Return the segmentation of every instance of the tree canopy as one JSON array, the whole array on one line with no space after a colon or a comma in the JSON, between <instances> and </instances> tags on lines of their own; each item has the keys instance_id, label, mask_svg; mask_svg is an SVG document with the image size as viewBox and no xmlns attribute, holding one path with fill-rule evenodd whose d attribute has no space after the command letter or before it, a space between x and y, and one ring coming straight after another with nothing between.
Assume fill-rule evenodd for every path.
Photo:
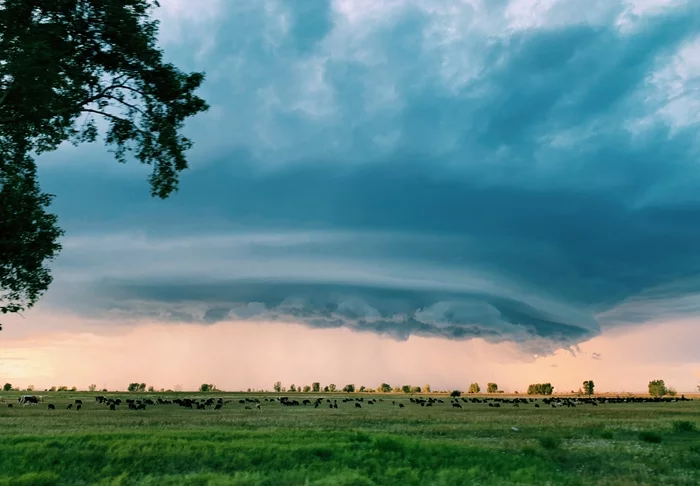
<instances>
[{"instance_id":1,"label":"tree canopy","mask_svg":"<svg viewBox=\"0 0 700 486\"><path fill-rule=\"evenodd\" d=\"M658 380L653 380L648 383L648 390L650 395L656 397L662 397L668 393L668 389L666 388L665 381L661 379L656 379Z\"/></svg>"},{"instance_id":2,"label":"tree canopy","mask_svg":"<svg viewBox=\"0 0 700 486\"><path fill-rule=\"evenodd\" d=\"M186 119L208 109L208 104L194 93L204 80L203 72L185 73L163 59L163 52L157 45L158 22L152 18L153 8L160 5L154 0L1 0L0 9L0 314L19 312L33 306L53 280L47 265L61 250L59 239L62 235L56 216L47 212L53 196L41 191L37 178L34 156L56 149L67 140L75 144L95 141L99 135L98 120L106 121L105 141L119 162L126 162L129 155L154 169L149 178L152 196L166 198L178 188L179 173L188 167L185 153L193 143L181 133Z\"/></svg>"}]
</instances>

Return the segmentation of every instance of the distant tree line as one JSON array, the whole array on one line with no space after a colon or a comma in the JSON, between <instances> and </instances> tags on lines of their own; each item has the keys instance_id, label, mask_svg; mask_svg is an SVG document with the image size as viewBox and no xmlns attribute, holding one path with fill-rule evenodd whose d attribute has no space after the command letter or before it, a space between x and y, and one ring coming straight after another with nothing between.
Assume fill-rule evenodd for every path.
<instances>
[{"instance_id":1,"label":"distant tree line","mask_svg":"<svg viewBox=\"0 0 700 486\"><path fill-rule=\"evenodd\" d=\"M553 392L553 386L549 383L538 383L536 384L532 384L528 386L527 393L529 395L551 395Z\"/></svg>"},{"instance_id":2,"label":"distant tree line","mask_svg":"<svg viewBox=\"0 0 700 486\"><path fill-rule=\"evenodd\" d=\"M382 383L375 389L348 383L340 391L347 393L432 393L431 385L417 386L411 385L393 386L387 383ZM320 382L314 382L310 385L298 385L292 384L287 388L278 381L273 384L273 391L278 392L322 393L335 393L339 391L337 386L331 383L323 387ZM648 394L655 397L674 396L678 393L674 388L667 387L663 379L655 379L648 382ZM551 383L537 383L528 385L527 394L532 395L553 395L554 388ZM162 388L157 390L152 386L148 386L144 383L133 382L128 385L127 390L132 393L157 392L173 392ZM579 395L593 395L595 391L595 384L593 380L585 380L578 392ZM76 392L79 388L62 385L60 386L53 386L43 391L50 392ZM198 392L222 392L213 384L205 383L200 385ZM489 382L486 387L486 393L503 393L496 383ZM469 385L467 393L474 394L481 393L481 386L476 382ZM3 392L23 391L8 382L2 388ZM86 390L90 392L107 392L106 387L99 391L96 384L90 384ZM453 397L461 396L461 390L454 390L448 393ZM32 385L28 385L24 391L32 392L36 388ZM182 385L176 385L174 391L182 391ZM252 390L248 388L249 393L254 391L263 392L265 390ZM700 384L696 388L700 393Z\"/></svg>"}]
</instances>

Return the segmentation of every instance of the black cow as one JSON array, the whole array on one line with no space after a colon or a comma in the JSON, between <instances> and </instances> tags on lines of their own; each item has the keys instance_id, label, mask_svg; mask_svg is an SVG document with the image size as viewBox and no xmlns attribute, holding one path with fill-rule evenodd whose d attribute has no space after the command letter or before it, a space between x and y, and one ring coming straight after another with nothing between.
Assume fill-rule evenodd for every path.
<instances>
[{"instance_id":1,"label":"black cow","mask_svg":"<svg viewBox=\"0 0 700 486\"><path fill-rule=\"evenodd\" d=\"M55 405L53 404L48 404L48 409L51 410L55 410Z\"/></svg>"},{"instance_id":2,"label":"black cow","mask_svg":"<svg viewBox=\"0 0 700 486\"><path fill-rule=\"evenodd\" d=\"M360 403L355 402L357 403L355 403L355 408L362 408Z\"/></svg>"},{"instance_id":3,"label":"black cow","mask_svg":"<svg viewBox=\"0 0 700 486\"><path fill-rule=\"evenodd\" d=\"M80 403L76 405L76 409L77 411L81 410L82 406L82 403L81 405Z\"/></svg>"}]
</instances>

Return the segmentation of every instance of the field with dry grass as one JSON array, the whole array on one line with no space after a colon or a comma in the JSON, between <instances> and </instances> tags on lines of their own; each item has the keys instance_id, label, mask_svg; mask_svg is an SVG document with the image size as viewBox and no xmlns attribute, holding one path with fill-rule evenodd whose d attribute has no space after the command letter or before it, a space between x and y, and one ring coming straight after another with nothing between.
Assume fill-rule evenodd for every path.
<instances>
[{"instance_id":1,"label":"field with dry grass","mask_svg":"<svg viewBox=\"0 0 700 486\"><path fill-rule=\"evenodd\" d=\"M461 408L454 408L445 395L429 407L414 403L405 395L351 395L352 401L344 394L286 394L300 406L282 406L273 394L107 394L123 401L114 411L95 401L95 393L43 393L44 403L23 407L17 403L18 394L1 394L5 402L0 404L0 484L68 484L313 485L516 485L520 484L557 485L699 485L700 477L700 400L671 403L604 404L554 408L539 401L522 404L502 403L500 407L460 400ZM128 410L125 399L171 400L178 397L202 400L223 398L221 408L191 409L172 404L146 405L145 410ZM82 410L66 409L78 399L83 402ZM318 396L323 400L317 409L313 404ZM312 404L300 404L307 398Z\"/></svg>"}]
</instances>

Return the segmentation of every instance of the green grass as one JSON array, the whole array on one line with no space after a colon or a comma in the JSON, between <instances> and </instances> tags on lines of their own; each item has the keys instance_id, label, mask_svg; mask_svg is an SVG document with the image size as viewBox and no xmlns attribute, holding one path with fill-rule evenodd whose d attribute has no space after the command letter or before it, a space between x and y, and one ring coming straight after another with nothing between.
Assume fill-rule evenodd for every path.
<instances>
[{"instance_id":1,"label":"green grass","mask_svg":"<svg viewBox=\"0 0 700 486\"><path fill-rule=\"evenodd\" d=\"M47 393L45 405L23 407L0 404L0 485L71 484L128 485L132 484L243 485L589 485L700 485L700 434L694 425L700 422L700 401L664 404L607 404L596 407L558 408L504 405L500 408L462 402L464 409L453 409L446 397L445 402L426 409L412 403L404 396L384 396L384 401L357 409L351 404L341 403L338 395L339 408L287 407L262 401L262 410L246 410L237 400L247 395L224 395L234 401L218 411L184 409L174 405L153 406L144 411L131 411L124 407L114 412L94 402L91 394ZM76 397L86 403L81 411L64 409ZM406 408L391 406L392 399L405 404ZM49 411L46 403L56 404L57 410ZM222 396L218 393L185 396ZM1 395L9 402L13 395Z\"/></svg>"}]
</instances>

